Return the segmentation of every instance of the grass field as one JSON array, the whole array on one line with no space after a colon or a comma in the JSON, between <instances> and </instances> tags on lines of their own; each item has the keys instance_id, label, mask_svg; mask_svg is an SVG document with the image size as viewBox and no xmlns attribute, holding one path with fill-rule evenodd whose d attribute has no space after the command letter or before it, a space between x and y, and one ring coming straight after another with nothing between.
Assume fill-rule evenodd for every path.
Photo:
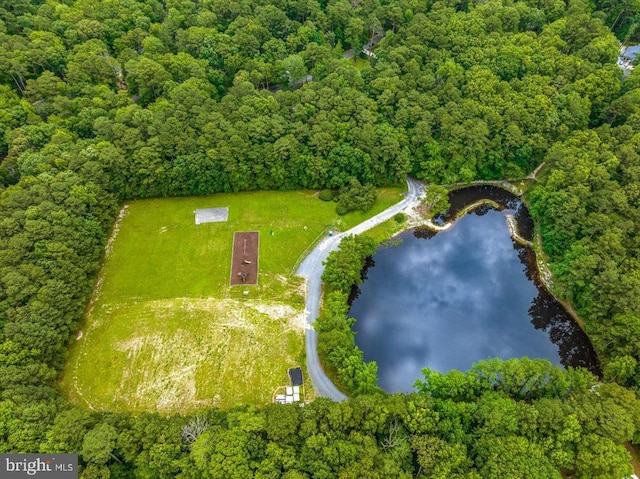
<instances>
[{"instance_id":1,"label":"grass field","mask_svg":"<svg viewBox=\"0 0 640 479\"><path fill-rule=\"evenodd\" d=\"M367 68L370 68L371 66L370 62L368 58L362 58L363 54L358 54L360 55L356 55L356 57L355 62L353 57L348 59L343 60L349 63L349 64L359 70L363 70Z\"/></svg>"},{"instance_id":2,"label":"grass field","mask_svg":"<svg viewBox=\"0 0 640 479\"><path fill-rule=\"evenodd\" d=\"M206 406L228 406L240 403L259 404L269 402L274 388L287 382L287 368L296 365L304 366L304 294L302 280L291 273L303 253L330 228L346 230L400 200L400 189L384 189L371 212L359 212L337 217L334 204L318 200L315 192L255 192L184 198L141 200L125 205L124 214L107 249L107 255L82 327L82 336L71 345L61 385L69 400L96 410L129 411L187 412ZM260 231L259 285L228 287L234 231ZM195 225L194 212L197 208L229 206L229 222Z\"/></svg>"}]
</instances>

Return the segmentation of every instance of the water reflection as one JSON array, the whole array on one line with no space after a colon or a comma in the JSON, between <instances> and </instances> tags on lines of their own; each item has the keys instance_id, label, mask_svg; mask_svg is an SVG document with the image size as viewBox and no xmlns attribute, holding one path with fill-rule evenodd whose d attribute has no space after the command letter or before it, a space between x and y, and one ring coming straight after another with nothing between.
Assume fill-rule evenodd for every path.
<instances>
[{"instance_id":1,"label":"water reflection","mask_svg":"<svg viewBox=\"0 0 640 479\"><path fill-rule=\"evenodd\" d=\"M483 199L488 199L500 204L502 209L510 210L517 220L520 236L528 241L532 241L534 225L533 221L527 209L519 197L501 188L489 185L476 186L463 188L449 192L450 209L446 213L438 217L439 222L445 222L453 218L463 209L468 205ZM476 210L478 214L483 214L491 208L486 206L482 206Z\"/></svg>"},{"instance_id":2,"label":"water reflection","mask_svg":"<svg viewBox=\"0 0 640 479\"><path fill-rule=\"evenodd\" d=\"M420 229L401 234L402 244L380 248L375 255L375 265L366 269L367 278L352 302L350 315L358 319L355 327L357 344L363 351L366 360L375 360L378 364L380 386L388 392L409 391L425 366L444 372L452 369L467 370L474 362L491 357L509 358L516 357L546 358L557 364L592 366L597 363L588 340L562 308L550 295L536 286L536 277L530 266L532 253L511 240L503 213L485 208L478 213L465 216L448 232L435 235Z\"/></svg>"},{"instance_id":3,"label":"water reflection","mask_svg":"<svg viewBox=\"0 0 640 479\"><path fill-rule=\"evenodd\" d=\"M533 326L537 329L543 330L549 335L550 339L559 349L559 353L563 366L586 367L597 375L601 374L600 366L594 353L592 346L584 332L572 321L567 321L567 314L563 307L546 291L541 291L539 295L533 299L529 312Z\"/></svg>"}]
</instances>

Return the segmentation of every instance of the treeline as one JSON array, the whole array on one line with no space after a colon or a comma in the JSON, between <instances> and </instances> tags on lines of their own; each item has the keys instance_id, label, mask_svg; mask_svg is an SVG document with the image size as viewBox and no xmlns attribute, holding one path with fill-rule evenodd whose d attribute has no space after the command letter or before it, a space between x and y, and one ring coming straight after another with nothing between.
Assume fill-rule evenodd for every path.
<instances>
[{"instance_id":1,"label":"treeline","mask_svg":"<svg viewBox=\"0 0 640 479\"><path fill-rule=\"evenodd\" d=\"M587 323L587 331L597 350L605 354L607 375L640 391L640 347L634 339L640 331L640 259L637 252L640 247L640 195L638 190L640 165L640 130L629 123L613 128L608 125L595 131L577 133L568 140L554 146L547 157L549 168L531 194L531 206L542 235L544 249L548 252L554 277L554 290L561 296L571 300ZM633 116L639 120L637 105Z\"/></svg>"},{"instance_id":2,"label":"treeline","mask_svg":"<svg viewBox=\"0 0 640 479\"><path fill-rule=\"evenodd\" d=\"M355 319L348 317L348 298L353 288L363 282L361 272L366 259L374 254L376 246L373 240L366 236L347 236L340 242L339 249L331 252L324 263L325 267L322 277L324 285L324 302L321 314L313 325L318 334L318 353L325 368L333 376L337 383L350 394L369 394L380 391L377 385L377 366L375 361L365 362L362 351L355 345L355 334L352 330Z\"/></svg>"},{"instance_id":3,"label":"treeline","mask_svg":"<svg viewBox=\"0 0 640 479\"><path fill-rule=\"evenodd\" d=\"M370 88L395 125L406 130L413 144L413 171L418 177L446 184L475 179L520 178L531 172L554 142L566 138L569 132L601 123L603 111L620 89L620 73L614 62L618 52L618 42L599 19L590 16L582 2L572 1L566 6L559 2L482 2L467 14L456 13L454 9L433 9L425 14L417 15L401 34L388 36L378 54L387 60L376 66L377 74L370 84Z\"/></svg>"},{"instance_id":4,"label":"treeline","mask_svg":"<svg viewBox=\"0 0 640 479\"><path fill-rule=\"evenodd\" d=\"M584 311L598 347L612 355L606 379L636 385L637 353L629 332L636 327L635 227L638 77L636 72L622 86L614 61L618 44L606 26L619 7L593 14L589 3L581 0L406 1L289 0L285 1L170 0L70 1L17 0L0 4L0 447L0 452L80 452L83 478L322 477L558 477L560 467L581 477L610 478L628 474L628 458L620 443L635 437L638 409L634 393L608 383L592 390L593 379L578 372L545 372L557 387L525 397L499 385L477 388L457 373L440 380L430 372L418 395L361 397L338 405L321 400L307 406L204 411L200 419L89 412L69 406L55 388L67 344L81 322L119 201L138 197L203 194L254 189L341 188L355 179L362 185L395 183L409 171L421 178L449 183L457 180L522 176L546 158L548 174L531 197L560 288ZM323 355L347 379L342 385L355 392L375 392L375 365L365 365L356 350L345 314L346 290L340 284L327 299L325 315L317 325L329 345ZM342 59L343 51L385 34L369 64ZM638 7L624 1L625 13L638 14Z\"/></svg>"},{"instance_id":5,"label":"treeline","mask_svg":"<svg viewBox=\"0 0 640 479\"><path fill-rule=\"evenodd\" d=\"M79 453L82 466L81 478L228 479L265 478L383 478L560 479L562 474L591 479L625 478L632 472L628 453L621 443L630 439L640 424L637 399L633 393L615 384L595 385L596 379L584 370L561 370L542 359L481 362L466 374L455 372L444 375L425 369L425 380L417 382L418 393L408 395L360 396L339 404L321 398L308 405L270 405L260 409L244 406L225 411L209 410L189 418L110 413L100 415L79 409L62 409L37 443L32 431L20 432L21 423L12 416L16 412L6 400L0 408L2 434L30 436L32 450Z\"/></svg>"},{"instance_id":6,"label":"treeline","mask_svg":"<svg viewBox=\"0 0 640 479\"><path fill-rule=\"evenodd\" d=\"M77 330L92 290L93 282L100 267L106 238L118 203L98 185L85 181L72 171L65 171L52 175L44 174L23 179L19 184L8 188L0 198L0 403L0 451L37 451L62 404L55 384L66 357L66 346L72 334Z\"/></svg>"},{"instance_id":7,"label":"treeline","mask_svg":"<svg viewBox=\"0 0 640 479\"><path fill-rule=\"evenodd\" d=\"M441 465L458 464L456 451L464 450L462 445L466 446L467 458L474 462L481 478L514 477L558 478L563 477L606 478L625 477L632 473L628 453L621 443L633 436L638 426L638 400L634 393L616 384L595 384L596 378L583 369L560 370L545 360L530 360L526 359L481 361L465 374L455 371L444 374L424 369L425 380L416 382L417 390L440 405L436 428L444 427L455 438L454 445L441 443L436 439L420 439L436 447L427 450L428 469L440 471ZM424 477L444 477L457 471L450 465L443 475L428 475ZM454 410L461 414L459 423Z\"/></svg>"},{"instance_id":8,"label":"treeline","mask_svg":"<svg viewBox=\"0 0 640 479\"><path fill-rule=\"evenodd\" d=\"M110 4L87 0L62 5L26 1L0 11L0 81L13 88L0 91L5 111L0 118L5 133L0 152L5 154L0 177L8 185L21 177L81 167L90 162L110 175L111 188L124 198L170 195L184 195L253 189L340 188L353 176L365 185L394 183L407 172L438 182L524 176L540 162L551 145L576 130L606 122L606 109L620 91L620 72L614 64L619 45L600 17L591 14L587 1L551 2L496 0L489 2L362 2L353 6L347 0L271 2L184 2L124 1ZM362 45L369 37L385 34L370 65L362 70L340 57L345 47ZM309 73L314 81L290 92ZM276 83L285 87L275 94L266 88Z\"/></svg>"}]
</instances>

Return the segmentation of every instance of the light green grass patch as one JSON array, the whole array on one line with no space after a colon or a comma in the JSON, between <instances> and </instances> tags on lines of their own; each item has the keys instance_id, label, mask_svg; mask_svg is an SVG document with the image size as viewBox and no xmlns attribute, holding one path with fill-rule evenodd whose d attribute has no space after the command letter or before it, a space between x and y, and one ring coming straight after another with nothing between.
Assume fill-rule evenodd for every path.
<instances>
[{"instance_id":1,"label":"light green grass patch","mask_svg":"<svg viewBox=\"0 0 640 479\"><path fill-rule=\"evenodd\" d=\"M399 222L392 218L378 225L362 234L371 238L379 245L387 242L392 238L407 229L413 227L407 218L404 222Z\"/></svg>"},{"instance_id":2,"label":"light green grass patch","mask_svg":"<svg viewBox=\"0 0 640 479\"><path fill-rule=\"evenodd\" d=\"M355 56L355 62L353 57L345 60L347 62L354 67L359 70L362 70L370 68L371 66L370 60L367 58L362 58L360 54L356 55Z\"/></svg>"},{"instance_id":3,"label":"light green grass patch","mask_svg":"<svg viewBox=\"0 0 640 479\"><path fill-rule=\"evenodd\" d=\"M301 255L329 229L346 230L401 199L399 189L384 189L372 211L352 213L339 218L335 212L335 203L319 201L316 192L259 192L215 195L208 197L142 200L129 203L103 266L82 331L82 337L71 345L61 384L70 401L98 410L156 411L165 413L188 412L206 406L229 406L240 403L263 404L270 401L275 387L287 383L287 368L298 365L304 367L304 285L302 279L290 273ZM228 287L234 231L260 231L259 285ZM229 222L195 225L194 213L197 208L229 206Z\"/></svg>"},{"instance_id":4,"label":"light green grass patch","mask_svg":"<svg viewBox=\"0 0 640 479\"><path fill-rule=\"evenodd\" d=\"M79 367L75 371L77 380L83 380L79 396L97 409L170 412L184 412L203 406L229 406L240 403L267 403L274 387L286 381L286 366L295 365L303 351L304 317L301 311L284 305L246 302L230 299L213 299L177 298L172 300L130 301L117 306L103 304L94 310L94 323L80 342L79 356L74 358Z\"/></svg>"}]
</instances>

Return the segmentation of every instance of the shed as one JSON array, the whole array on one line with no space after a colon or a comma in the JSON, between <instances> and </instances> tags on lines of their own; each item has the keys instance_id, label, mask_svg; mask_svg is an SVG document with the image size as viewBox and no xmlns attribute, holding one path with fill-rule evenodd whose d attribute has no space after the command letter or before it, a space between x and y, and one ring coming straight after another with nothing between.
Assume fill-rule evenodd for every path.
<instances>
[{"instance_id":1,"label":"shed","mask_svg":"<svg viewBox=\"0 0 640 479\"><path fill-rule=\"evenodd\" d=\"M303 385L303 381L302 372L300 367L296 367L294 368L289 368L288 372L293 386L299 386Z\"/></svg>"}]
</instances>

